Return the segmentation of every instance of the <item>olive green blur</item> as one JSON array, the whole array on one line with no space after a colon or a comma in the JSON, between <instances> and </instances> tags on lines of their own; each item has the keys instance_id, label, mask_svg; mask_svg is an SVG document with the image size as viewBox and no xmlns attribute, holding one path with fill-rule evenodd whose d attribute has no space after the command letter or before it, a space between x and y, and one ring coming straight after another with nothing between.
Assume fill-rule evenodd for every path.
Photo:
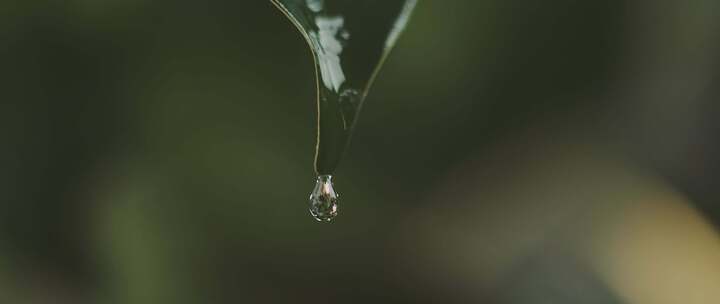
<instances>
[{"instance_id":1,"label":"olive green blur","mask_svg":"<svg viewBox=\"0 0 720 304\"><path fill-rule=\"evenodd\" d=\"M592 1L420 0L407 27L386 60L363 104L350 147L335 171L336 156L324 158L340 197L340 215L330 223L319 223L308 214L308 198L314 184L318 91L312 54L304 38L269 0L246 1L48 0L0 0L0 303L25 304L68 303L88 304L281 303L406 303L571 304L720 303L720 248L718 224L720 220L720 0L596 0ZM372 27L381 18L367 17L356 21L362 27ZM372 70L362 70L355 81L362 87ZM356 69L371 69L377 58L367 58ZM338 139L333 155L343 148Z\"/></svg>"}]
</instances>

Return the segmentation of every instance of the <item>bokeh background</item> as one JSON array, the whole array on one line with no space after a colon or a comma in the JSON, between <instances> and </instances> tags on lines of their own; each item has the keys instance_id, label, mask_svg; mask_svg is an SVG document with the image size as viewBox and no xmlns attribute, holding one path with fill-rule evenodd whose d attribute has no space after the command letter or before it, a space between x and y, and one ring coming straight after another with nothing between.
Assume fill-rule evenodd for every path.
<instances>
[{"instance_id":1,"label":"bokeh background","mask_svg":"<svg viewBox=\"0 0 720 304\"><path fill-rule=\"evenodd\" d=\"M307 198L313 186L315 84L311 55L300 35L269 1L176 1L119 0L3 1L0 5L0 303L511 303L720 303L720 34L720 2L715 0L481 1L420 1L411 24L387 62L367 100L353 142L335 178L342 197L340 216L331 224L316 223L307 213Z\"/></svg>"}]
</instances>

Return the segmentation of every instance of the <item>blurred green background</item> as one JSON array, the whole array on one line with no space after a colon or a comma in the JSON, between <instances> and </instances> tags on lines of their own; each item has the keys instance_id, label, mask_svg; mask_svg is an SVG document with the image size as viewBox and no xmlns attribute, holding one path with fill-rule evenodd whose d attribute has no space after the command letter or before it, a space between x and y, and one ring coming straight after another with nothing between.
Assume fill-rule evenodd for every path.
<instances>
[{"instance_id":1,"label":"blurred green background","mask_svg":"<svg viewBox=\"0 0 720 304\"><path fill-rule=\"evenodd\" d=\"M313 186L315 83L310 53L297 31L267 0L181 2L134 0L2 1L0 9L0 303L672 303L720 303L720 205L720 2L715 0L503 1L420 1L412 20L370 92L352 143L334 182L341 195L341 215L331 224L316 223L307 213L307 198Z\"/></svg>"}]
</instances>

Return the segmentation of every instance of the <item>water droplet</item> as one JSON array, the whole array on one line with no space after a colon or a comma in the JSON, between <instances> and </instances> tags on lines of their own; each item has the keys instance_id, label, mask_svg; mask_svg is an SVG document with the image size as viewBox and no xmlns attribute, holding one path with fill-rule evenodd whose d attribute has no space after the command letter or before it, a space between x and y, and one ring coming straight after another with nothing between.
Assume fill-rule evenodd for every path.
<instances>
[{"instance_id":1,"label":"water droplet","mask_svg":"<svg viewBox=\"0 0 720 304\"><path fill-rule=\"evenodd\" d=\"M309 199L310 205L310 212L316 220L323 222L330 222L338 213L338 201L339 195L334 191L331 175L319 175L317 178L315 187L311 194Z\"/></svg>"}]
</instances>

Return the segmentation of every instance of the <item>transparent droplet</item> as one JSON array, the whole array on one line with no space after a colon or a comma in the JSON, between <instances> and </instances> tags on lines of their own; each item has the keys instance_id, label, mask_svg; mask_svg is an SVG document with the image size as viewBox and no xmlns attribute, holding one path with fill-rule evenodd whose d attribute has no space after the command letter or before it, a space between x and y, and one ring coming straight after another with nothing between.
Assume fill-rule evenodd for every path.
<instances>
[{"instance_id":1,"label":"transparent droplet","mask_svg":"<svg viewBox=\"0 0 720 304\"><path fill-rule=\"evenodd\" d=\"M315 187L309 198L310 206L309 210L315 219L322 222L330 222L338 213L338 201L339 195L334 191L331 175L319 175L317 178Z\"/></svg>"}]
</instances>

